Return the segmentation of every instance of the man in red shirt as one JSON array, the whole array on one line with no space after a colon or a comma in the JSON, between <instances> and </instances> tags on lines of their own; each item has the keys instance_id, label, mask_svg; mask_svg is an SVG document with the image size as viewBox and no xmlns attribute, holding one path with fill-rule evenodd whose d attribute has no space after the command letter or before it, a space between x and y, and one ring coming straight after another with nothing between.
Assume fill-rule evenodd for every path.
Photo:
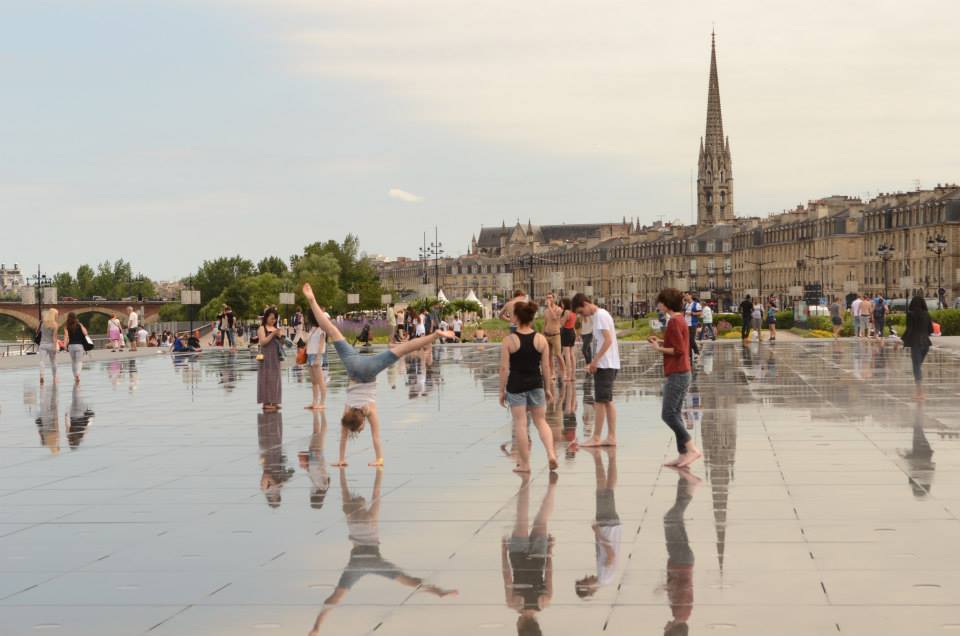
<instances>
[{"instance_id":1,"label":"man in red shirt","mask_svg":"<svg viewBox=\"0 0 960 636\"><path fill-rule=\"evenodd\" d=\"M684 426L681 413L686 393L691 381L690 344L690 332L684 318L684 309L683 296L678 289L668 288L661 291L656 300L657 309L668 316L663 341L652 335L648 340L653 348L664 355L663 366L666 380L663 387L661 418L675 434L678 453L678 458L663 465L670 467L686 468L702 457L702 452L698 449Z\"/></svg>"}]
</instances>

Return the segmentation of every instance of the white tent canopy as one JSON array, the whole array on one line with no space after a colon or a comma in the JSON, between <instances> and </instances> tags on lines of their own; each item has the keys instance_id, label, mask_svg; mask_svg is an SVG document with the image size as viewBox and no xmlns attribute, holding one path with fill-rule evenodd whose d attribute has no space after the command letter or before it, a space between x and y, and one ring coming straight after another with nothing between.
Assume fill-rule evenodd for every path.
<instances>
[{"instance_id":1,"label":"white tent canopy","mask_svg":"<svg viewBox=\"0 0 960 636\"><path fill-rule=\"evenodd\" d=\"M479 304L479 300L478 298L472 289L471 289L465 299L467 301L478 302Z\"/></svg>"},{"instance_id":2,"label":"white tent canopy","mask_svg":"<svg viewBox=\"0 0 960 636\"><path fill-rule=\"evenodd\" d=\"M444 290L440 290L438 293L437 298L439 302L443 303L447 303L449 301L448 300L443 291Z\"/></svg>"}]
</instances>

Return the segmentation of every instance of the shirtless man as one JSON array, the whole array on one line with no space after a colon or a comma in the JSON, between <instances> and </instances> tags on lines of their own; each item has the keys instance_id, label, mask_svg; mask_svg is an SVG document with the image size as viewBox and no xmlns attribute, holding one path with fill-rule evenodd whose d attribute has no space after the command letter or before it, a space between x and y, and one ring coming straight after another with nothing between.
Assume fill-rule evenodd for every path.
<instances>
[{"instance_id":1,"label":"shirtless man","mask_svg":"<svg viewBox=\"0 0 960 636\"><path fill-rule=\"evenodd\" d=\"M519 301L525 301L527 295L521 290L514 291L512 299L505 304L501 310L499 316L500 319L508 321L510 324L510 332L512 333L516 331L516 324L513 315L513 305Z\"/></svg>"},{"instance_id":2,"label":"shirtless man","mask_svg":"<svg viewBox=\"0 0 960 636\"><path fill-rule=\"evenodd\" d=\"M558 360L557 368L559 371L557 377L562 378L566 378L565 365L561 351L561 339L560 335L561 319L564 311L562 307L555 302L555 298L553 293L548 293L546 297L546 304L544 308L544 335L549 343L551 363L555 360Z\"/></svg>"}]
</instances>

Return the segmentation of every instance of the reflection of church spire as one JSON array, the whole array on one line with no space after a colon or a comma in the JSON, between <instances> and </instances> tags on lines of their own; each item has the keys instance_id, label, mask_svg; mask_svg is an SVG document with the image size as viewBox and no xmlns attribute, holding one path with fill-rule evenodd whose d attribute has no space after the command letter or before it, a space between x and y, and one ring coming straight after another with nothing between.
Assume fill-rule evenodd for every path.
<instances>
[{"instance_id":1,"label":"reflection of church spire","mask_svg":"<svg viewBox=\"0 0 960 636\"><path fill-rule=\"evenodd\" d=\"M711 486L719 568L723 571L726 536L729 488L734 476L734 467L736 447L736 400L731 396L721 396L715 393L716 387L711 384L707 393L701 394L701 403L704 409L701 432L706 473Z\"/></svg>"}]
</instances>

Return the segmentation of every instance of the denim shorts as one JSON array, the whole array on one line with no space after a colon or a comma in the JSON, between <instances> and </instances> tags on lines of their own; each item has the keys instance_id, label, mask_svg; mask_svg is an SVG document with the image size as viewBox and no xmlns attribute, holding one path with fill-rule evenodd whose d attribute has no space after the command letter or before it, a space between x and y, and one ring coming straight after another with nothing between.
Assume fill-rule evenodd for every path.
<instances>
[{"instance_id":1,"label":"denim shorts","mask_svg":"<svg viewBox=\"0 0 960 636\"><path fill-rule=\"evenodd\" d=\"M321 354L307 354L307 366L313 367L314 366L321 366Z\"/></svg>"},{"instance_id":2,"label":"denim shorts","mask_svg":"<svg viewBox=\"0 0 960 636\"><path fill-rule=\"evenodd\" d=\"M344 340L337 340L333 342L350 379L358 383L367 383L375 381L378 374L394 364L400 358L390 350L386 350L374 355L360 355L358 351Z\"/></svg>"},{"instance_id":3,"label":"denim shorts","mask_svg":"<svg viewBox=\"0 0 960 636\"><path fill-rule=\"evenodd\" d=\"M529 408L534 408L543 407L546 401L544 388L537 388L519 393L513 393L507 392L507 402L510 407L516 407L525 406Z\"/></svg>"}]
</instances>

